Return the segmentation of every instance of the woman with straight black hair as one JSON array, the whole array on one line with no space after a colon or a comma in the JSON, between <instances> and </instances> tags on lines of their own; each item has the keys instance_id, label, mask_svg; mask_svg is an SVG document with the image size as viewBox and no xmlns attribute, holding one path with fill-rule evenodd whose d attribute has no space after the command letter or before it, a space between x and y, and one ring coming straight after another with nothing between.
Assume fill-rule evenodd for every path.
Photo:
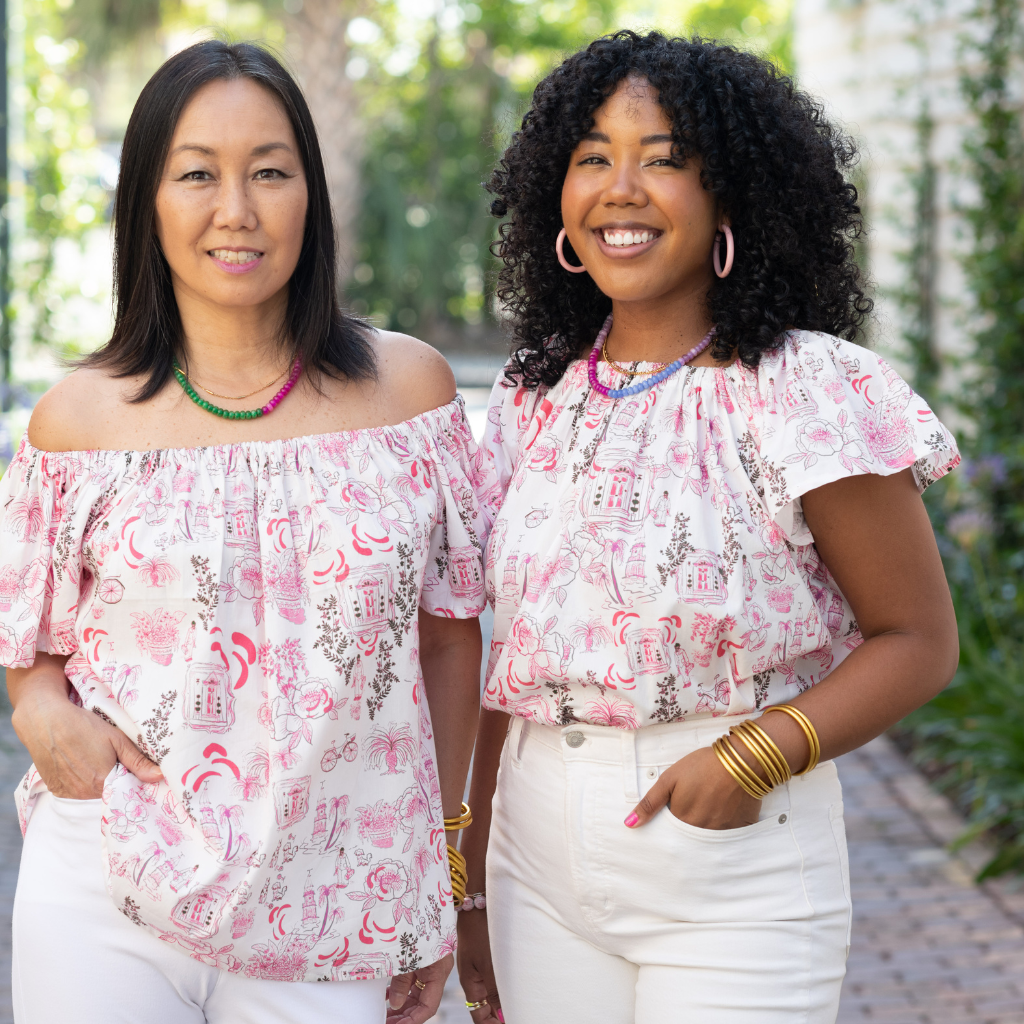
<instances>
[{"instance_id":1,"label":"woman with straight black hair","mask_svg":"<svg viewBox=\"0 0 1024 1024\"><path fill-rule=\"evenodd\" d=\"M279 62L259 46L204 41L167 60L140 94L126 134L115 207L116 324L110 341L43 397L0 488L0 663L6 665L16 730L35 760L16 794L25 840L14 912L14 1005L17 1024L130 1024L382 1022L389 999L393 1021L420 1024L435 1012L452 960L455 921L444 824L459 813L476 720L482 594L480 460L445 360L415 339L373 330L338 308L333 219L317 137L302 93Z\"/></svg>"}]
</instances>

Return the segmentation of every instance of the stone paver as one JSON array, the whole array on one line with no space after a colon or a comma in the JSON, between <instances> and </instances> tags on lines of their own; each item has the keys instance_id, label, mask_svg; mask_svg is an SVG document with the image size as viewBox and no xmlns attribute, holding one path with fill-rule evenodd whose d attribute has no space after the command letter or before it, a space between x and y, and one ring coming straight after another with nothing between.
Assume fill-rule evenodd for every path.
<instances>
[{"instance_id":1,"label":"stone paver","mask_svg":"<svg viewBox=\"0 0 1024 1024\"><path fill-rule=\"evenodd\" d=\"M839 760L849 841L854 918L853 939L838 1024L873 1022L901 1024L1024 1024L1024 897L1011 881L978 887L971 880L980 864L974 850L952 858L943 846L964 827L943 799L932 792L884 737Z\"/></svg>"},{"instance_id":2,"label":"stone paver","mask_svg":"<svg viewBox=\"0 0 1024 1024\"><path fill-rule=\"evenodd\" d=\"M979 887L970 880L978 864L948 855L943 847L961 826L943 799L937 798L884 738L838 760L845 797L855 915L852 947L838 1024L1024 1024L1024 889L1011 882ZM7 714L0 714L0 1024L12 1024L10 1001L10 916L21 844L11 793L28 759L14 735ZM438 1024L472 1024L455 981L446 990Z\"/></svg>"}]
</instances>

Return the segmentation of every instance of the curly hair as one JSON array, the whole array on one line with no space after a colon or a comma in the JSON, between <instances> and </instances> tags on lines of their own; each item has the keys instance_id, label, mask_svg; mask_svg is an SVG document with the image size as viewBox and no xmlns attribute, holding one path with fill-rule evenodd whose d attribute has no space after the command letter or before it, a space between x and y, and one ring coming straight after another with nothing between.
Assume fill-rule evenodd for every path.
<instances>
[{"instance_id":1,"label":"curly hair","mask_svg":"<svg viewBox=\"0 0 1024 1024\"><path fill-rule=\"evenodd\" d=\"M612 304L588 275L569 275L558 265L553 244L562 225L561 192L572 152L593 126L596 111L628 76L648 81L672 125L673 151L680 163L698 156L703 184L729 215L735 240L735 262L730 276L714 280L707 296L708 313L718 329L710 352L720 361L738 356L748 367L757 367L762 353L779 348L787 328L818 330L854 340L871 309L855 258L854 243L863 230L857 192L846 176L858 157L854 143L827 120L821 107L767 61L755 55L709 41L621 31L599 39L566 60L537 85L530 108L485 188L492 193L491 214L504 220L491 251L503 262L496 294L512 320L513 354L506 375L510 382L533 388L558 382L568 365L590 347Z\"/></svg>"}]
</instances>

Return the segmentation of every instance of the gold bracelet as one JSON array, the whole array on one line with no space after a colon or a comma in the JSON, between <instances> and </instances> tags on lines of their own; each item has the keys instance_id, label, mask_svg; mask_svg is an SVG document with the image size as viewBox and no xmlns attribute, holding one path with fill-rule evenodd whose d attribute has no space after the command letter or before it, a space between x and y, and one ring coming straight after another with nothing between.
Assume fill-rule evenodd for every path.
<instances>
[{"instance_id":1,"label":"gold bracelet","mask_svg":"<svg viewBox=\"0 0 1024 1024\"><path fill-rule=\"evenodd\" d=\"M473 819L471 809L467 803L462 802L460 815L444 818L444 828L446 832L459 831L466 828L472 824Z\"/></svg>"},{"instance_id":2,"label":"gold bracelet","mask_svg":"<svg viewBox=\"0 0 1024 1024\"><path fill-rule=\"evenodd\" d=\"M771 792L771 787L758 777L732 747L725 736L718 738L711 747L723 766L738 784L742 790L755 799L761 799Z\"/></svg>"},{"instance_id":3,"label":"gold bracelet","mask_svg":"<svg viewBox=\"0 0 1024 1024\"><path fill-rule=\"evenodd\" d=\"M453 901L456 907L462 904L465 898L468 885L468 874L466 861L463 855L449 843L447 849L450 872Z\"/></svg>"},{"instance_id":4,"label":"gold bracelet","mask_svg":"<svg viewBox=\"0 0 1024 1024\"><path fill-rule=\"evenodd\" d=\"M809 748L809 759L807 765L802 771L792 773L797 776L809 774L818 765L820 758L820 743L815 728L807 716L800 710L789 704L772 705L766 709L765 714L775 711L786 713L798 723L803 731L807 740Z\"/></svg>"},{"instance_id":5,"label":"gold bracelet","mask_svg":"<svg viewBox=\"0 0 1024 1024\"><path fill-rule=\"evenodd\" d=\"M746 721L730 730L730 734L740 739L760 764L773 786L784 785L792 776L792 772L781 750L763 728L753 721Z\"/></svg>"}]
</instances>

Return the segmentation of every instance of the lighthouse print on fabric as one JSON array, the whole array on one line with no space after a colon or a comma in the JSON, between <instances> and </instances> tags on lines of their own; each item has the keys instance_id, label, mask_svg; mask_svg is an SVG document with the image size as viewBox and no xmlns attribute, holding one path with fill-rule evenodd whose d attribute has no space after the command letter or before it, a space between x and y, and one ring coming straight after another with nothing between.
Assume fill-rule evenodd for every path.
<instances>
[{"instance_id":1,"label":"lighthouse print on fabric","mask_svg":"<svg viewBox=\"0 0 1024 1024\"><path fill-rule=\"evenodd\" d=\"M484 607L482 553L486 525L479 500L494 477L489 462L473 442L460 399L400 425L281 441L141 452L41 452L24 440L0 488L0 663L27 666L37 650L70 655L66 670L83 705L117 725L160 765L167 783L145 786L119 765L104 787L102 827L110 898L128 918L199 961L250 977L294 981L378 978L436 961L454 948L454 919L431 725L419 673L417 610L450 617L476 617ZM23 828L44 785L33 768L17 791Z\"/></svg>"}]
</instances>

